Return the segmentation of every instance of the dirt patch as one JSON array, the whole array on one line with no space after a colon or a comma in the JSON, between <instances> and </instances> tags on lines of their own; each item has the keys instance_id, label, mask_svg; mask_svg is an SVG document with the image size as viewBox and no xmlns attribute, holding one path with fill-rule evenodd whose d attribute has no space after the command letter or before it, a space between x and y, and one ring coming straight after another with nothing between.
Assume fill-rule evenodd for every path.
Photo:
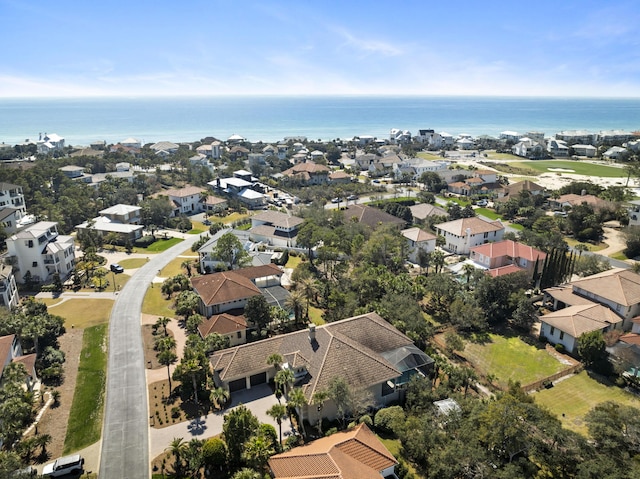
<instances>
[{"instance_id":1,"label":"dirt patch","mask_svg":"<svg viewBox=\"0 0 640 479\"><path fill-rule=\"evenodd\" d=\"M154 348L156 335L154 335L154 326L150 324L144 324L142 327L142 333L144 349L144 356L145 364L148 369L154 369L165 368L158 361L157 356L157 352ZM167 332L169 336L173 337L173 333L169 330ZM159 330L160 334L164 334L162 330Z\"/></svg>"},{"instance_id":2,"label":"dirt patch","mask_svg":"<svg viewBox=\"0 0 640 479\"><path fill-rule=\"evenodd\" d=\"M67 430L67 425L74 394L82 345L83 329L69 329L64 335L59 338L60 349L65 353L64 374L64 380L61 385L54 387L46 387L47 390L58 390L60 394L59 405L46 411L37 427L37 433L42 434L49 434L53 440L47 448L50 458L59 457L63 455L64 442Z\"/></svg>"}]
</instances>

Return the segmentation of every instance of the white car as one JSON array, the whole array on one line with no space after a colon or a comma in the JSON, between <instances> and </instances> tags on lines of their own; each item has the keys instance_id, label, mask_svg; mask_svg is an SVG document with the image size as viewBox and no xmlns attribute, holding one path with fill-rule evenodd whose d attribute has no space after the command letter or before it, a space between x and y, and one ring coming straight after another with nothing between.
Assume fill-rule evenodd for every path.
<instances>
[{"instance_id":1,"label":"white car","mask_svg":"<svg viewBox=\"0 0 640 479\"><path fill-rule=\"evenodd\" d=\"M83 468L84 460L81 455L77 455L66 456L55 460L55 461L44 466L42 474L45 477L56 477L74 473L82 472Z\"/></svg>"}]
</instances>

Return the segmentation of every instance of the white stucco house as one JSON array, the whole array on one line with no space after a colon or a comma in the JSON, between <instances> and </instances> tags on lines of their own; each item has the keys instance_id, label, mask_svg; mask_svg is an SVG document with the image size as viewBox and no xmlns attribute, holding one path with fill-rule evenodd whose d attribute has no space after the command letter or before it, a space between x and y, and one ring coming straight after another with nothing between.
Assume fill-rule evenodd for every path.
<instances>
[{"instance_id":1,"label":"white stucco house","mask_svg":"<svg viewBox=\"0 0 640 479\"><path fill-rule=\"evenodd\" d=\"M408 248L408 259L413 263L418 263L418 256L420 249L427 253L434 251L436 247L436 236L417 227L412 227L401 231L402 236L405 238Z\"/></svg>"},{"instance_id":2,"label":"white stucco house","mask_svg":"<svg viewBox=\"0 0 640 479\"><path fill-rule=\"evenodd\" d=\"M476 217L464 218L435 225L437 233L445 238L445 242L444 249L457 254L469 254L472 247L494 241L501 241L505 231L504 225L499 221L488 222Z\"/></svg>"}]
</instances>

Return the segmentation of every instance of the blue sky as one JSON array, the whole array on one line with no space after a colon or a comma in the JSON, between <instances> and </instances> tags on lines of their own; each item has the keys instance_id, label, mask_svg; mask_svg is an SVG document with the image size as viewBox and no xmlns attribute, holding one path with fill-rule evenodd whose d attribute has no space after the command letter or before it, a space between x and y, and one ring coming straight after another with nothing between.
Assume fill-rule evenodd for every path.
<instances>
[{"instance_id":1,"label":"blue sky","mask_svg":"<svg viewBox=\"0 0 640 479\"><path fill-rule=\"evenodd\" d=\"M637 0L471 1L302 1L185 0L181 2L134 0L74 1L0 0L0 46L0 97L143 95L228 95L239 94L310 95L335 94L593 96L640 97L640 11Z\"/></svg>"}]
</instances>

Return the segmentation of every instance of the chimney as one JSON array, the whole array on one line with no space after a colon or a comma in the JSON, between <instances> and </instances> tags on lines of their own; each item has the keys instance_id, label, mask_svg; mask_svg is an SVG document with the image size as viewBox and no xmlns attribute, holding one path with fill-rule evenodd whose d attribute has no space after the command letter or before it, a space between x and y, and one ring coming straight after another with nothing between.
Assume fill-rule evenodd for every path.
<instances>
[{"instance_id":1,"label":"chimney","mask_svg":"<svg viewBox=\"0 0 640 479\"><path fill-rule=\"evenodd\" d=\"M312 343L316 342L316 328L315 324L310 324L308 330L308 334L309 342Z\"/></svg>"},{"instance_id":2,"label":"chimney","mask_svg":"<svg viewBox=\"0 0 640 479\"><path fill-rule=\"evenodd\" d=\"M587 190L586 189L582 189L581 192L581 196L585 196L587 194Z\"/></svg>"}]
</instances>

